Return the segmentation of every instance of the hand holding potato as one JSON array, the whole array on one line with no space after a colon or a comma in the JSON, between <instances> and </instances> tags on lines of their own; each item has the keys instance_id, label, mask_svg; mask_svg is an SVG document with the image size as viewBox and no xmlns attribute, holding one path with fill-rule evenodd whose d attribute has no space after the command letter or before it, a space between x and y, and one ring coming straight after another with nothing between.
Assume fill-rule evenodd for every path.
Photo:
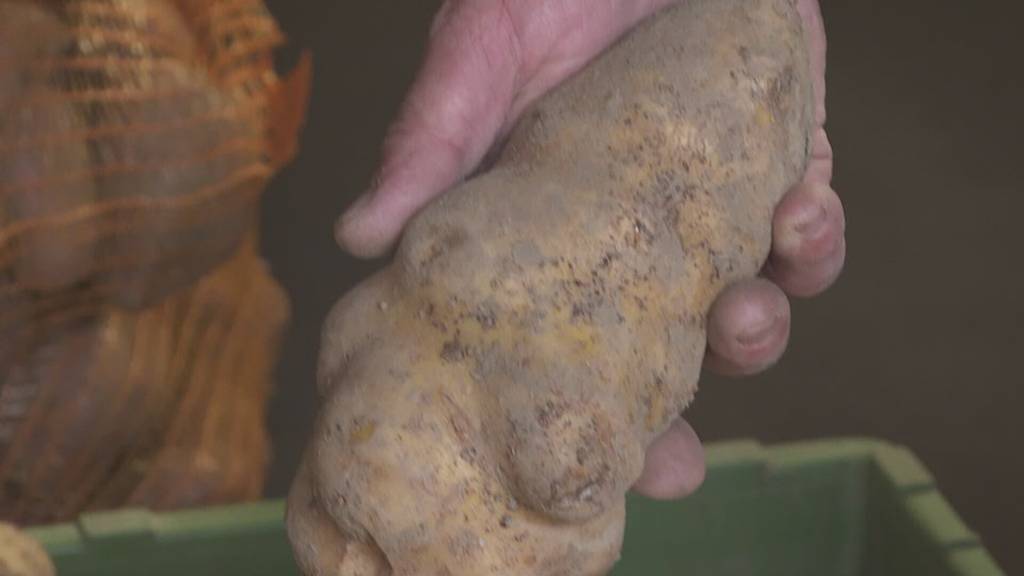
<instances>
[{"instance_id":1,"label":"hand holding potato","mask_svg":"<svg viewBox=\"0 0 1024 576\"><path fill-rule=\"evenodd\" d=\"M498 2L448 0L436 18L423 68L387 141L381 170L375 185L341 218L338 239L352 253L366 257L381 256L393 245L411 216L474 170L496 143L503 139L528 105L579 69L641 19L669 4L672 0L614 0L554 2L550 0L505 0ZM833 154L825 130L825 32L817 0L798 0L811 60L816 102L816 129L813 157L804 180L789 193L775 212L772 254L761 278L733 285L718 300L710 316L706 367L727 375L750 375L772 365L784 352L790 329L788 296L809 298L825 290L839 275L845 259L844 212L838 196L830 187ZM703 477L703 457L696 434L682 419L648 453L647 467L635 489L649 496L667 498L685 495L696 489Z\"/></svg>"},{"instance_id":2,"label":"hand holding potato","mask_svg":"<svg viewBox=\"0 0 1024 576\"><path fill-rule=\"evenodd\" d=\"M744 372L778 356L789 320L780 288L757 277L769 263L779 283L804 293L795 277L828 284L841 262L841 238L835 243L832 269L790 265L772 246L793 250L775 214L788 215L787 227L805 229L801 205L815 198L807 174L820 175L821 159L814 156L820 125L802 17L791 0L689 0L645 20L607 51L581 27L548 28L567 4L535 4L530 14L509 3L453 3L438 21L426 79L416 87L392 138L377 192L358 203L340 225L339 238L356 253L380 255L402 234L391 264L346 295L333 310L324 328L318 382L323 406L289 502L288 527L300 567L312 574L594 576L606 573L617 559L624 527L625 492L634 487L654 496L677 496L700 482L699 442L676 418L693 399L709 342L711 363ZM635 25L643 18L638 3L610 3L602 17ZM601 28L601 11L578 6L575 19ZM457 183L479 164L496 139L507 140L475 176ZM492 84L460 84L472 72ZM459 21L472 32L445 35Z\"/></svg>"}]
</instances>

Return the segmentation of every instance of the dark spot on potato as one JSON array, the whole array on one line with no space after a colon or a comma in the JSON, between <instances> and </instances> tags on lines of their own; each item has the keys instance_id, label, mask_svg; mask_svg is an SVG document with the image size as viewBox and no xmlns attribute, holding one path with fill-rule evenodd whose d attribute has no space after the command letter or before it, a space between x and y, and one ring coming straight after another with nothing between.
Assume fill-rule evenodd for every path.
<instances>
[{"instance_id":1,"label":"dark spot on potato","mask_svg":"<svg viewBox=\"0 0 1024 576\"><path fill-rule=\"evenodd\" d=\"M795 73L791 67L786 67L769 81L765 95L769 109L777 115L781 115L789 105L790 98L796 81Z\"/></svg>"},{"instance_id":2,"label":"dark spot on potato","mask_svg":"<svg viewBox=\"0 0 1024 576\"><path fill-rule=\"evenodd\" d=\"M426 246L416 246L422 243L413 243L410 251L411 261L414 267L422 271L428 270L439 260L466 242L469 234L462 228L434 229L430 230L434 234L425 234Z\"/></svg>"},{"instance_id":3,"label":"dark spot on potato","mask_svg":"<svg viewBox=\"0 0 1024 576\"><path fill-rule=\"evenodd\" d=\"M445 362L453 363L463 361L469 354L469 348L461 342L457 335L455 338L447 341L444 344L441 351L440 356Z\"/></svg>"},{"instance_id":4,"label":"dark spot on potato","mask_svg":"<svg viewBox=\"0 0 1024 576\"><path fill-rule=\"evenodd\" d=\"M486 330L492 329L495 327L497 320L497 315L493 307L486 305L479 306L474 314L474 319Z\"/></svg>"},{"instance_id":5,"label":"dark spot on potato","mask_svg":"<svg viewBox=\"0 0 1024 576\"><path fill-rule=\"evenodd\" d=\"M541 427L547 429L556 421L561 418L568 406L562 402L556 402L549 400L543 405L538 407L537 412L537 420Z\"/></svg>"}]
</instances>

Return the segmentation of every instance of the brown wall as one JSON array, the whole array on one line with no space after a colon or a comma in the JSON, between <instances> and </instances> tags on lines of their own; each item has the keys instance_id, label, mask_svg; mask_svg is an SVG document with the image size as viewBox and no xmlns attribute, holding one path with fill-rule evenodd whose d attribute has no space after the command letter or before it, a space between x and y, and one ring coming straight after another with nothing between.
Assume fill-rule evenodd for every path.
<instances>
[{"instance_id":1,"label":"brown wall","mask_svg":"<svg viewBox=\"0 0 1024 576\"><path fill-rule=\"evenodd\" d=\"M934 471L944 492L985 539L1009 573L1024 573L1024 556L1012 526L1024 515L1024 466L1021 371L1024 366L1024 227L1015 225L1024 213L1024 148L1019 141L1024 124L1024 39L1013 16L989 2L856 0L822 0L831 41L829 82L830 132L838 157L835 186L846 199L850 261L841 283L825 297L795 304L792 346L783 363L766 375L741 382L707 378L691 418L706 440L745 437L776 441L835 435L870 435L908 444ZM383 132L415 70L429 17L438 2L321 2L271 1L292 35L316 48L318 75L303 157L277 183L268 197L267 250L275 271L293 296L295 317L280 369L280 391L270 420L278 451L270 493L280 495L286 488L311 420L313 375L321 320L332 302L373 267L352 261L336 249L330 236L334 218L370 178Z\"/></svg>"}]
</instances>

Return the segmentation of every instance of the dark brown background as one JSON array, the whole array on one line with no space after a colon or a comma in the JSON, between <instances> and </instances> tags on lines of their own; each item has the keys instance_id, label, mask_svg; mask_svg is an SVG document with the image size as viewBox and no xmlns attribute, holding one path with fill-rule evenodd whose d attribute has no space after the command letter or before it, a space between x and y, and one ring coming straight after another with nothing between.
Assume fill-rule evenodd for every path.
<instances>
[{"instance_id":1,"label":"dark brown background","mask_svg":"<svg viewBox=\"0 0 1024 576\"><path fill-rule=\"evenodd\" d=\"M751 436L768 442L838 435L872 435L909 445L927 463L958 510L979 531L1009 573L1024 573L1019 521L1024 514L1024 466L1021 371L1024 354L1024 275L1022 269L1024 197L1020 174L1024 159L1019 138L1024 125L1024 40L1015 17L987 2L856 0L822 0L829 33L829 131L838 156L835 184L848 210L849 265L841 281L827 296L795 305L792 347L782 363L768 374L740 382L707 378L690 417L706 440ZM311 421L313 376L321 322L330 304L375 265L357 263L339 252L331 238L333 220L369 180L377 157L379 142L419 62L426 28L439 1L323 2L270 1L291 35L316 49L318 73L302 158L273 186L267 202L266 249L275 273L291 293L295 317L280 366L280 388L270 420L277 451L270 491L276 497L285 491Z\"/></svg>"}]
</instances>

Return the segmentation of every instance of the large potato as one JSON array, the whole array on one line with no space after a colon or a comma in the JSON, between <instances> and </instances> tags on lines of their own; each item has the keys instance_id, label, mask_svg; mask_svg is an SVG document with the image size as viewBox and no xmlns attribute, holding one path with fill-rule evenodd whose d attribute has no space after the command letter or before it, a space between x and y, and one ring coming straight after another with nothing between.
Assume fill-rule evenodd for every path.
<instances>
[{"instance_id":1,"label":"large potato","mask_svg":"<svg viewBox=\"0 0 1024 576\"><path fill-rule=\"evenodd\" d=\"M693 399L705 349L705 319L716 296L730 283L757 275L770 250L773 207L804 173L811 146L813 93L800 17L790 0L691 0L671 7L645 23L526 113L494 167L433 202L409 225L393 264L343 298L325 325L320 371L323 409L289 505L289 527L299 563L309 575L567 576L604 574L618 558L624 526L624 496L641 473L646 449Z\"/></svg>"}]
</instances>

